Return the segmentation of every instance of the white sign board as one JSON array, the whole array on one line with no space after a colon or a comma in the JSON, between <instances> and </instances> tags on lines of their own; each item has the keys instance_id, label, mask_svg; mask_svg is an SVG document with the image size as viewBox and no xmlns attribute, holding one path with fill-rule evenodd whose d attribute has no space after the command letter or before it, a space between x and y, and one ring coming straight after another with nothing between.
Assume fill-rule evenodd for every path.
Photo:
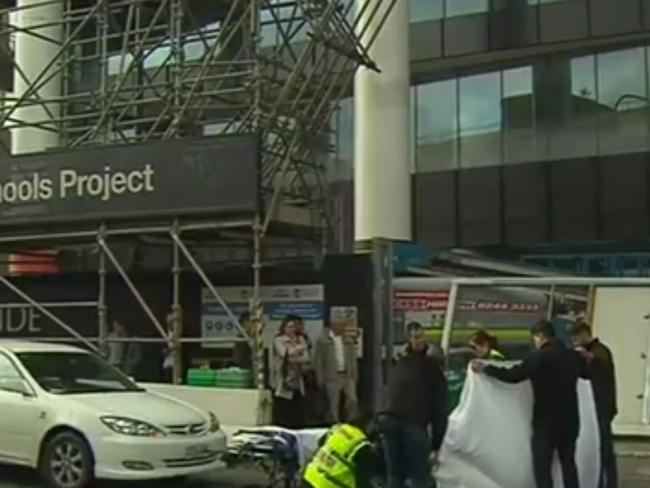
<instances>
[{"instance_id":1,"label":"white sign board","mask_svg":"<svg viewBox=\"0 0 650 488\"><path fill-rule=\"evenodd\" d=\"M260 297L263 307L264 322L266 329L265 337L266 343L270 344L271 339L278 333L282 321L286 316L291 314L300 316L304 320L306 333L314 340L321 332L324 322L324 290L322 285L274 286L260 288ZM204 289L202 295L202 338L212 338L227 339L241 336L234 323L226 312L209 290ZM217 290L235 318L239 320L241 315L249 311L250 304L252 297L252 287L224 287ZM231 347L230 343L205 341L202 347L219 347L225 345Z\"/></svg>"}]
</instances>

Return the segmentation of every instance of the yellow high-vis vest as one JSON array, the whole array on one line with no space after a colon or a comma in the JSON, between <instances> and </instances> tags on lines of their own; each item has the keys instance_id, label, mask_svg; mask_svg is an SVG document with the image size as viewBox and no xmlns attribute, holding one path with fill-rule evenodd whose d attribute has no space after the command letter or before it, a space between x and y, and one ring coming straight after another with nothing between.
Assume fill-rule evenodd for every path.
<instances>
[{"instance_id":1,"label":"yellow high-vis vest","mask_svg":"<svg viewBox=\"0 0 650 488\"><path fill-rule=\"evenodd\" d=\"M504 361L506 360L506 356L499 351L495 349L491 349L489 355L488 359L490 360L497 361Z\"/></svg>"},{"instance_id":2,"label":"yellow high-vis vest","mask_svg":"<svg viewBox=\"0 0 650 488\"><path fill-rule=\"evenodd\" d=\"M354 458L360 449L371 444L365 434L359 429L348 424L342 424L333 428L324 444L318 451L306 469L304 478L313 488L356 488Z\"/></svg>"}]
</instances>

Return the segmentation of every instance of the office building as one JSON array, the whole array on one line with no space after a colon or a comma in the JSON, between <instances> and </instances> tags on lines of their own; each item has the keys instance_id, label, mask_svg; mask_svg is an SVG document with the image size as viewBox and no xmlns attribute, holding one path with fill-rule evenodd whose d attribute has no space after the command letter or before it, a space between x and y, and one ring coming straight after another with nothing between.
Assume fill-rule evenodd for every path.
<instances>
[{"instance_id":1,"label":"office building","mask_svg":"<svg viewBox=\"0 0 650 488\"><path fill-rule=\"evenodd\" d=\"M436 248L470 248L496 256L515 258L528 255L533 262L555 265L580 272L611 273L611 253L617 253L618 272L635 273L649 262L643 253L650 233L650 50L650 0L410 0L411 149L413 238ZM334 244L345 249L352 245L352 163L354 152L354 105L352 96L344 100L335 120L337 153L330 176L335 193L334 208L340 220ZM584 256L593 256L594 269L574 269Z\"/></svg>"}]
</instances>

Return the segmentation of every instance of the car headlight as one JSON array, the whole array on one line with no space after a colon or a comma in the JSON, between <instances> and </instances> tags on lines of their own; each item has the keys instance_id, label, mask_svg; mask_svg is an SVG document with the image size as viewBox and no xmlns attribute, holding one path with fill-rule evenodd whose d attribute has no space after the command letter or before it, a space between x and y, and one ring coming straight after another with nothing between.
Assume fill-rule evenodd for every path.
<instances>
[{"instance_id":1,"label":"car headlight","mask_svg":"<svg viewBox=\"0 0 650 488\"><path fill-rule=\"evenodd\" d=\"M161 430L147 423L127 418L119 417L105 416L101 418L102 423L115 432L124 435L142 437L160 437L166 435Z\"/></svg>"},{"instance_id":2,"label":"car headlight","mask_svg":"<svg viewBox=\"0 0 650 488\"><path fill-rule=\"evenodd\" d=\"M220 423L218 419L214 413L210 412L209 411L210 427L210 432L212 433L216 432L220 430Z\"/></svg>"}]
</instances>

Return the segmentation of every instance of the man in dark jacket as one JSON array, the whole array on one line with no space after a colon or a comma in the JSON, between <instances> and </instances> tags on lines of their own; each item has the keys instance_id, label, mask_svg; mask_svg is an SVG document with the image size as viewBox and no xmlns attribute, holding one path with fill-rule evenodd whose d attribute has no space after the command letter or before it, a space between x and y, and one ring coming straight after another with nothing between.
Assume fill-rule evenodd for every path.
<instances>
[{"instance_id":1,"label":"man in dark jacket","mask_svg":"<svg viewBox=\"0 0 650 488\"><path fill-rule=\"evenodd\" d=\"M404 354L394 366L387 386L385 407L382 412L381 428L385 443L385 453L387 460L388 488L404 488L407 479L412 488L429 488L436 485L431 476L430 452L439 450L447 427L446 403L447 385L440 363L428 353L428 344L421 327L409 329L409 344ZM430 427L431 438L427 435Z\"/></svg>"},{"instance_id":2,"label":"man in dark jacket","mask_svg":"<svg viewBox=\"0 0 650 488\"><path fill-rule=\"evenodd\" d=\"M589 368L593 393L599 425L601 457L601 467L600 488L617 488L618 484L617 464L613 444L612 423L617 413L617 400L615 370L612 353L608 347L592 336L591 328L587 323L579 322L571 326L570 333L573 344L586 360Z\"/></svg>"},{"instance_id":3,"label":"man in dark jacket","mask_svg":"<svg viewBox=\"0 0 650 488\"><path fill-rule=\"evenodd\" d=\"M482 372L506 383L516 383L531 380L534 398L532 426L533 432L532 444L533 466L537 488L553 488L552 473L552 460L556 452L560 461L565 488L579 488L578 476L575 455L580 423L578 403L577 384L579 376L586 376L584 364L578 353L567 348L556 339L553 325L546 321L542 321L533 328L532 333L536 351L532 353L520 364L511 368L502 368L475 361L471 364L475 372Z\"/></svg>"}]
</instances>

